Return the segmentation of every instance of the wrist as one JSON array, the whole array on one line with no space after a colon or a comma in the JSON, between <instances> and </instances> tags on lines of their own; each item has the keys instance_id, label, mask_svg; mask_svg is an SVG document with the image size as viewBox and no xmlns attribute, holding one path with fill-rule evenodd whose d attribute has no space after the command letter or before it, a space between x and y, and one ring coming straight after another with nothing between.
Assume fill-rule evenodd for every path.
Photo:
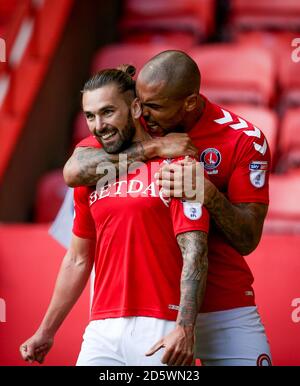
<instances>
[{"instance_id":1,"label":"wrist","mask_svg":"<svg viewBox=\"0 0 300 386\"><path fill-rule=\"evenodd\" d=\"M144 150L144 154L147 160L150 159L154 158L158 156L159 143L159 139L155 138L141 142Z\"/></svg>"},{"instance_id":2,"label":"wrist","mask_svg":"<svg viewBox=\"0 0 300 386\"><path fill-rule=\"evenodd\" d=\"M46 339L47 337L47 339L52 338L50 339L54 338L56 331L55 331L52 329L44 326L40 326L36 332L36 334L40 335L41 336Z\"/></svg>"},{"instance_id":3,"label":"wrist","mask_svg":"<svg viewBox=\"0 0 300 386\"><path fill-rule=\"evenodd\" d=\"M40 325L37 331L40 334L44 337L51 338L53 338L54 337L62 322L61 320L55 320L54 318L46 316Z\"/></svg>"},{"instance_id":4,"label":"wrist","mask_svg":"<svg viewBox=\"0 0 300 386\"><path fill-rule=\"evenodd\" d=\"M181 323L176 322L176 327L174 328L180 331L186 336L193 336L195 331L195 324L184 325Z\"/></svg>"}]
</instances>

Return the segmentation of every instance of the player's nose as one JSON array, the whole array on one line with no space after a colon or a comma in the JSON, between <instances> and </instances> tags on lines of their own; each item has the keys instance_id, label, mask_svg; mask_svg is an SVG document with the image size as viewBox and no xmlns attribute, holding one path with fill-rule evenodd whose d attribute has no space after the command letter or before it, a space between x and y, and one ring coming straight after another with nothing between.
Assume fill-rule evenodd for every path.
<instances>
[{"instance_id":1,"label":"player's nose","mask_svg":"<svg viewBox=\"0 0 300 386\"><path fill-rule=\"evenodd\" d=\"M97 134L101 134L106 128L106 124L105 123L101 117L97 117L96 115L95 123L94 132L97 136Z\"/></svg>"}]
</instances>

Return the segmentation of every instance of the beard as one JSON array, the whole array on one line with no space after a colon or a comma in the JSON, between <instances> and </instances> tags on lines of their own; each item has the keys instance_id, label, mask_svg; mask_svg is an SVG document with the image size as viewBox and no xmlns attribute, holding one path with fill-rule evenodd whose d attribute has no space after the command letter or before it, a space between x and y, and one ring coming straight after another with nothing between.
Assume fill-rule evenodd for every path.
<instances>
[{"instance_id":1,"label":"beard","mask_svg":"<svg viewBox=\"0 0 300 386\"><path fill-rule=\"evenodd\" d=\"M102 145L105 151L110 154L115 154L120 152L129 147L135 134L135 129L133 121L130 114L128 114L128 118L126 126L124 128L120 129L110 125L107 127L108 131L116 131L116 134L113 136L111 141L103 140L99 135L98 139Z\"/></svg>"}]
</instances>

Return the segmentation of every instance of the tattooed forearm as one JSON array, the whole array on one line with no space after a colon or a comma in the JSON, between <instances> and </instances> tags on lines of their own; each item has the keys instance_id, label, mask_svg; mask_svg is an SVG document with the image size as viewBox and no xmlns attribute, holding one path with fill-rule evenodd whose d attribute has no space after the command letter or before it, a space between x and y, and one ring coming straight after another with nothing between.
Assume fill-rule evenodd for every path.
<instances>
[{"instance_id":1,"label":"tattooed forearm","mask_svg":"<svg viewBox=\"0 0 300 386\"><path fill-rule=\"evenodd\" d=\"M102 172L99 173L99 168L98 166L106 163L110 163L110 166L115 166L116 176L117 178L119 175L119 170L127 171L127 167L131 165L133 162L140 161L145 162L147 159L142 141L133 144L127 149L121 153L123 156L123 160L120 161L120 154L108 154L103 149L99 149L87 147L80 147L76 148L73 154L64 167L64 175L65 181L70 187L81 186L91 186L96 185L99 179L105 176L106 173ZM124 157L126 153L127 158Z\"/></svg>"},{"instance_id":2,"label":"tattooed forearm","mask_svg":"<svg viewBox=\"0 0 300 386\"><path fill-rule=\"evenodd\" d=\"M252 252L258 244L260 240L262 232L264 220L268 209L268 205L256 203L249 203L233 204L221 193L215 188L213 193L207 201L205 205L209 211L212 218L218 227L225 235L230 243L237 251L243 255L246 255Z\"/></svg>"},{"instance_id":3,"label":"tattooed forearm","mask_svg":"<svg viewBox=\"0 0 300 386\"><path fill-rule=\"evenodd\" d=\"M180 305L177 320L177 324L188 327L193 327L195 324L196 318L203 300L205 291L208 266L207 255L207 237L206 233L198 231L192 231L177 235L177 241L181 250L183 258L183 267L181 276L180 295Z\"/></svg>"}]
</instances>

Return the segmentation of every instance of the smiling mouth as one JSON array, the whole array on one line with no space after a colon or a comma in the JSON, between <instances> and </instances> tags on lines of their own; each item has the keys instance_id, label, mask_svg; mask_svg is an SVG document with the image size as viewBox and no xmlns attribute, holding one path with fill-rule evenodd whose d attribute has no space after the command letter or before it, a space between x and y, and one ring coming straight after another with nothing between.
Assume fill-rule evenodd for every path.
<instances>
[{"instance_id":1,"label":"smiling mouth","mask_svg":"<svg viewBox=\"0 0 300 386\"><path fill-rule=\"evenodd\" d=\"M99 135L99 137L100 139L105 141L111 138L116 135L117 131L115 129L114 131L101 135Z\"/></svg>"}]
</instances>

